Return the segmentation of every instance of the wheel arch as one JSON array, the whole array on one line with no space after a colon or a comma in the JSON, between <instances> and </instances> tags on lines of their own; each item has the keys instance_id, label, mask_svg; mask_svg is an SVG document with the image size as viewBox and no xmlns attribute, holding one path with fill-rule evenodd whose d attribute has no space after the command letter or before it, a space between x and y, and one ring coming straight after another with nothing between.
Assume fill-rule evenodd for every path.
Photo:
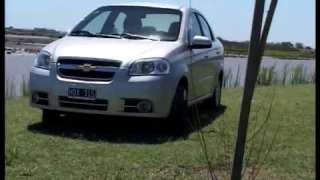
<instances>
[{"instance_id":1,"label":"wheel arch","mask_svg":"<svg viewBox=\"0 0 320 180\"><path fill-rule=\"evenodd\" d=\"M188 91L189 89L189 84L188 80L186 76L182 76L179 81L177 87L180 85L182 85L187 88Z\"/></svg>"}]
</instances>

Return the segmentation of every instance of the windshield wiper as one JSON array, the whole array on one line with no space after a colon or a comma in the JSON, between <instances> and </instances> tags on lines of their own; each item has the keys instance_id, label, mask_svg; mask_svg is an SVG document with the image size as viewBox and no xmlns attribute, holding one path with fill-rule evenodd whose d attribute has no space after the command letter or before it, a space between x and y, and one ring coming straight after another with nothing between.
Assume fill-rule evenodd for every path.
<instances>
[{"instance_id":1,"label":"windshield wiper","mask_svg":"<svg viewBox=\"0 0 320 180\"><path fill-rule=\"evenodd\" d=\"M154 41L160 41L160 39L149 37L136 34L127 33L123 33L121 34L113 34L111 35L119 36L123 38L132 39L146 39Z\"/></svg>"},{"instance_id":2,"label":"windshield wiper","mask_svg":"<svg viewBox=\"0 0 320 180\"><path fill-rule=\"evenodd\" d=\"M144 36L136 34L127 33L117 34L100 34L92 33L88 31L82 30L75 30L77 31L73 31L69 34L72 36L78 36L93 37L110 38L116 38L121 39L119 38L136 39L146 39L154 41L160 41L160 39Z\"/></svg>"},{"instance_id":3,"label":"windshield wiper","mask_svg":"<svg viewBox=\"0 0 320 180\"><path fill-rule=\"evenodd\" d=\"M111 38L116 38L120 39L121 37L117 35L109 34L95 34L97 38L98 37Z\"/></svg>"},{"instance_id":4,"label":"windshield wiper","mask_svg":"<svg viewBox=\"0 0 320 180\"><path fill-rule=\"evenodd\" d=\"M92 33L88 31L82 30L77 30L70 33L70 35L74 36L78 36L93 37L111 38L116 38L120 39L121 37L119 35L107 34L100 34Z\"/></svg>"},{"instance_id":5,"label":"windshield wiper","mask_svg":"<svg viewBox=\"0 0 320 180\"><path fill-rule=\"evenodd\" d=\"M70 35L75 36L85 36L90 37L94 37L96 36L92 33L88 31L82 30L74 30L76 31L72 31L70 34Z\"/></svg>"}]
</instances>

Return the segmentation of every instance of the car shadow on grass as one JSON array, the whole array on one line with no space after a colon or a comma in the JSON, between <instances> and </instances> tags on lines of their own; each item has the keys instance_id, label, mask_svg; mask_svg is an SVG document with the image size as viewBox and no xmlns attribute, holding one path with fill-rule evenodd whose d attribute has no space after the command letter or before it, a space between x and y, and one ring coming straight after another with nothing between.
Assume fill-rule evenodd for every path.
<instances>
[{"instance_id":1,"label":"car shadow on grass","mask_svg":"<svg viewBox=\"0 0 320 180\"><path fill-rule=\"evenodd\" d=\"M187 139L189 135L195 131L195 123L187 123L183 131L178 133L176 133L166 125L163 121L151 119L137 118L109 117L104 117L84 115L80 119L71 118L66 116L61 118L59 123L55 123L49 126L39 122L28 126L28 130L35 133L39 133L56 136L61 136L76 139L83 139L88 141L116 143L150 144L160 144L166 142ZM221 115L224 113L227 107L223 105L214 110L208 109L205 105L201 104L197 106L199 111L201 127L203 128L210 124ZM190 121L194 121L192 113L192 108L189 109L189 117Z\"/></svg>"}]
</instances>

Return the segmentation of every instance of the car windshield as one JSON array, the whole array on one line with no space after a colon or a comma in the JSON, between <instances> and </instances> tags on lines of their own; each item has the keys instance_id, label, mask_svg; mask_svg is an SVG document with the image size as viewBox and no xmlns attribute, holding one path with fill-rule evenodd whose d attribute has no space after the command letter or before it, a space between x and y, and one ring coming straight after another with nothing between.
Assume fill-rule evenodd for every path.
<instances>
[{"instance_id":1,"label":"car windshield","mask_svg":"<svg viewBox=\"0 0 320 180\"><path fill-rule=\"evenodd\" d=\"M180 30L181 18L182 14L179 10L159 8L148 7L128 6L105 6L97 9L91 13L86 17L71 31L70 36L87 36L101 38L115 38L111 35L117 35L123 38L127 38L136 40L147 39L153 40L157 39L163 41L176 41L178 38Z\"/></svg>"}]
</instances>

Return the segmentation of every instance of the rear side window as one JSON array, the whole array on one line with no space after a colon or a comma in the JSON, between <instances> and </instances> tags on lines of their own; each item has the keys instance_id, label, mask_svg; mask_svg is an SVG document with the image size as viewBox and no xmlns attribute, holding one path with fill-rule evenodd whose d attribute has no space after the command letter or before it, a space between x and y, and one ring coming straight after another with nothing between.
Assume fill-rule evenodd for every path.
<instances>
[{"instance_id":1,"label":"rear side window","mask_svg":"<svg viewBox=\"0 0 320 180\"><path fill-rule=\"evenodd\" d=\"M213 41L214 41L214 37L211 29L209 25L205 19L204 18L204 17L198 14L197 15L197 16L200 22L204 36L208 37L209 38Z\"/></svg>"}]
</instances>

